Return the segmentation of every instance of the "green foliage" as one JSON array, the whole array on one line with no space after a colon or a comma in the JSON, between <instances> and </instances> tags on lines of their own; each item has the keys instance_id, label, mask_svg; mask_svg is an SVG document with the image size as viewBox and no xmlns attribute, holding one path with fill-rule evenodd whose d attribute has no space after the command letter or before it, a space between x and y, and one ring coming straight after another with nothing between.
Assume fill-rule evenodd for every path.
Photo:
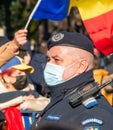
<instances>
[{"instance_id":1,"label":"green foliage","mask_svg":"<svg viewBox=\"0 0 113 130\"><path fill-rule=\"evenodd\" d=\"M5 11L4 6L3 8L1 1L0 4L0 27L4 26L4 22L5 20L4 21L5 17Z\"/></svg>"},{"instance_id":2,"label":"green foliage","mask_svg":"<svg viewBox=\"0 0 113 130\"><path fill-rule=\"evenodd\" d=\"M30 14L36 3L35 0L33 3L33 0L31 0L31 2L29 6L28 6L26 1L24 0L6 0L5 2L5 0L2 2L1 0L0 5L0 27L1 27L6 26L6 29L7 28L11 28L10 30L13 32L9 32L13 35L16 30L17 32L17 30L25 27L27 21ZM37 32L36 34L37 30L36 28L38 25L38 21L36 21L32 20L28 28L29 30L30 35L29 36L35 40L37 40ZM10 17L9 14L8 15L6 11L5 13L5 4L9 5L8 4L9 1L10 2L9 7L8 6L10 12ZM9 24L7 24L7 26L6 25L6 17L9 18L10 22L9 20ZM10 27L7 27L8 25ZM5 3L6 1L7 3ZM31 24L32 22L32 26Z\"/></svg>"},{"instance_id":3,"label":"green foliage","mask_svg":"<svg viewBox=\"0 0 113 130\"><path fill-rule=\"evenodd\" d=\"M14 0L16 1L12 1L12 3L10 7L11 15L11 24L12 28L14 28L18 30L18 29L23 28L27 20L28 16L30 12L31 11L27 11L26 8L26 3L22 2L18 0Z\"/></svg>"}]
</instances>

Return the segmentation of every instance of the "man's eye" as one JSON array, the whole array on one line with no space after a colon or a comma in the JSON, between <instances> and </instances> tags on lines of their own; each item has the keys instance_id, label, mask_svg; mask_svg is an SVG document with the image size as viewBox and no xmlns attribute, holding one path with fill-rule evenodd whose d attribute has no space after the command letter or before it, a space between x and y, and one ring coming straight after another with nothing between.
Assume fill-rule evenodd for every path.
<instances>
[{"instance_id":1,"label":"man's eye","mask_svg":"<svg viewBox=\"0 0 113 130\"><path fill-rule=\"evenodd\" d=\"M61 60L59 59L55 59L55 63L61 63Z\"/></svg>"},{"instance_id":2,"label":"man's eye","mask_svg":"<svg viewBox=\"0 0 113 130\"><path fill-rule=\"evenodd\" d=\"M55 61L61 61L59 59L55 59Z\"/></svg>"}]
</instances>

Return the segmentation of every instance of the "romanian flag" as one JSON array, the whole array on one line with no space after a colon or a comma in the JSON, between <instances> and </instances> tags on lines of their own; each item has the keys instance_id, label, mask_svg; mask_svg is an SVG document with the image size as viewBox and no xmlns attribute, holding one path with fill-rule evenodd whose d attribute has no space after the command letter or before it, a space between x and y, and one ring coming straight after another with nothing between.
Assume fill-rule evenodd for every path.
<instances>
[{"instance_id":1,"label":"romanian flag","mask_svg":"<svg viewBox=\"0 0 113 130\"><path fill-rule=\"evenodd\" d=\"M38 0L36 5L32 12L26 25L25 27L26 29L31 19L48 19L56 21L64 20L62 19L66 18L70 11L71 7L76 6L79 10L82 20L87 31L96 48L100 51L105 55L110 55L108 54L113 53L113 0L73 0Z\"/></svg>"},{"instance_id":2,"label":"romanian flag","mask_svg":"<svg viewBox=\"0 0 113 130\"><path fill-rule=\"evenodd\" d=\"M94 43L95 47L105 55L110 55L108 54L113 53L113 0L81 0L72 0L75 6L76 5L78 7L82 20L88 33L90 37Z\"/></svg>"}]
</instances>

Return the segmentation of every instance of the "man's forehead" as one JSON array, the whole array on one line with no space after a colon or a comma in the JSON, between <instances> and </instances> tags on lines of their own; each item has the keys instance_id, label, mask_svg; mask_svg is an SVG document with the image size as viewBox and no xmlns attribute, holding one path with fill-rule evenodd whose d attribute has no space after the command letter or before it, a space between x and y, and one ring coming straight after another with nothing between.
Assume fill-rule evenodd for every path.
<instances>
[{"instance_id":1,"label":"man's forehead","mask_svg":"<svg viewBox=\"0 0 113 130\"><path fill-rule=\"evenodd\" d=\"M58 55L58 56L67 54L69 50L67 49L70 47L62 46L55 46L53 47L47 51L47 55Z\"/></svg>"}]
</instances>

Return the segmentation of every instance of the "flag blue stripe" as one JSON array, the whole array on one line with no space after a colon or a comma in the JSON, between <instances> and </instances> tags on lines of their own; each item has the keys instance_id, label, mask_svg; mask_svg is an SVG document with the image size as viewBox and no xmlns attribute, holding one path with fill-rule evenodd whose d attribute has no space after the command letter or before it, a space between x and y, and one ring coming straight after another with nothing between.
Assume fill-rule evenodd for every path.
<instances>
[{"instance_id":1,"label":"flag blue stripe","mask_svg":"<svg viewBox=\"0 0 113 130\"><path fill-rule=\"evenodd\" d=\"M39 6L36 10L32 18L33 19L40 19L38 20L43 19L57 20L56 21L62 20L67 17L69 5L69 1L71 0L42 0Z\"/></svg>"}]
</instances>

